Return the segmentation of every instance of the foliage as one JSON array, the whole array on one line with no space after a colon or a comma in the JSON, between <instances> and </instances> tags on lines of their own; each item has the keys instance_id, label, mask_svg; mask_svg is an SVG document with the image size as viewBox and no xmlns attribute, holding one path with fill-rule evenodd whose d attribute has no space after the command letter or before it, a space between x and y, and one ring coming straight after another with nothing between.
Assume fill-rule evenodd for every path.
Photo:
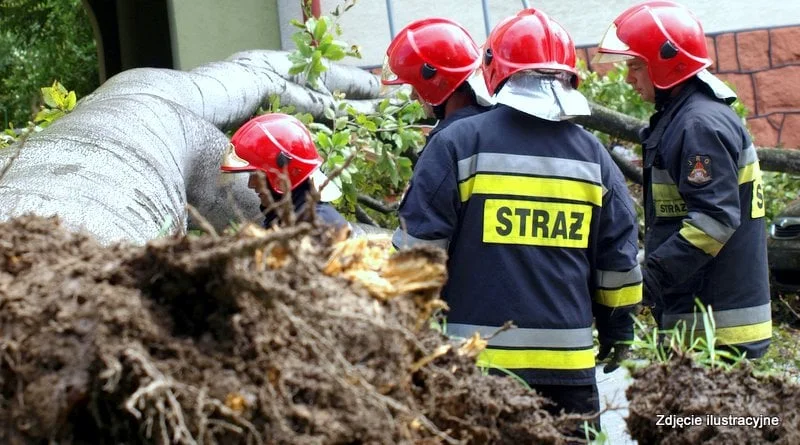
<instances>
[{"instance_id":1,"label":"foliage","mask_svg":"<svg viewBox=\"0 0 800 445\"><path fill-rule=\"evenodd\" d=\"M336 207L352 220L357 208L359 195L366 195L392 206L399 198L412 174L412 163L406 154L418 151L424 143L424 136L417 122L425 118L424 111L419 103L410 99L407 93L401 91L392 99L387 98L381 101L375 114L363 114L343 102L325 112L325 123L315 122L309 114L296 114L308 127L313 135L318 148L326 159L324 169L328 172L342 170L333 180L342 189L344 198ZM302 74L307 83L318 88L320 75L326 70L326 61L337 61L347 56L360 57L358 45L350 45L335 39L342 34L336 19L355 5L356 0L348 0L332 12L333 18L325 16L313 18L307 8L305 24L295 20L291 23L300 30L292 36L298 48L288 56L293 64L289 74ZM399 224L395 211L387 214L364 210L370 218L383 227L395 227ZM272 97L267 111L294 114L294 107L281 105L276 97ZM341 99L341 95L334 91L334 97Z\"/></svg>"},{"instance_id":2,"label":"foliage","mask_svg":"<svg viewBox=\"0 0 800 445\"><path fill-rule=\"evenodd\" d=\"M335 20L327 16L316 18L310 14L309 4L308 0L304 4L307 18L309 17L304 23L294 19L289 22L299 30L291 36L297 49L288 56L292 64L288 74L294 75L301 74L309 85L315 88L319 87L318 81L322 73L326 70L325 61L338 61L347 56L360 58L360 48L356 45L349 46L344 42L336 39L342 34L340 26ZM352 0L345 4L342 11L338 5L332 15L337 18L355 5L356 0Z\"/></svg>"},{"instance_id":3,"label":"foliage","mask_svg":"<svg viewBox=\"0 0 800 445\"><path fill-rule=\"evenodd\" d=\"M753 362L754 370L760 374L767 374L776 376L790 380L800 382L800 353L797 348L797 345L800 340L800 331L786 324L773 326L773 335L771 340L771 344L765 355L759 359Z\"/></svg>"},{"instance_id":4,"label":"foliage","mask_svg":"<svg viewBox=\"0 0 800 445\"><path fill-rule=\"evenodd\" d=\"M267 112L280 112L293 114L307 125L315 139L316 144L325 159L324 171L331 172L342 167L349 158L354 158L333 180L343 191L344 198L337 206L345 215L354 216L359 194L365 194L390 203L398 200L412 173L412 163L404 153L417 150L424 144L424 136L416 122L424 118L424 112L419 102L410 100L405 93L398 93L397 100L383 99L378 108L378 113L368 115L358 112L342 101L337 107L339 115L332 109L325 110L329 124L316 123L309 114L295 114L292 106L282 107L277 97L273 97ZM397 227L396 214L371 214L378 224L385 227Z\"/></svg>"},{"instance_id":5,"label":"foliage","mask_svg":"<svg viewBox=\"0 0 800 445\"><path fill-rule=\"evenodd\" d=\"M76 105L77 97L75 91L69 91L62 85L58 81L54 81L51 87L44 87L40 89L43 104L33 121L28 121L27 127L23 128L14 128L10 126L6 128L0 138L0 149L1 149L11 144L21 136L30 132L36 132L48 126L55 120L72 111Z\"/></svg>"},{"instance_id":6,"label":"foliage","mask_svg":"<svg viewBox=\"0 0 800 445\"><path fill-rule=\"evenodd\" d=\"M689 327L681 320L674 328L667 330L661 330L647 326L638 318L634 318L637 334L637 338L632 342L632 346L642 358L648 361L662 363L668 363L674 355L690 356L696 363L712 369L731 369L739 365L744 357L740 354L735 354L727 349L719 349L716 344L716 329L712 306L706 307L697 299L696 304L698 311L698 319Z\"/></svg>"},{"instance_id":7,"label":"foliage","mask_svg":"<svg viewBox=\"0 0 800 445\"><path fill-rule=\"evenodd\" d=\"M772 221L775 216L791 201L800 198L800 177L788 173L768 172L763 172L765 210L767 221Z\"/></svg>"},{"instance_id":8,"label":"foliage","mask_svg":"<svg viewBox=\"0 0 800 445\"><path fill-rule=\"evenodd\" d=\"M627 66L623 63L618 63L613 66L615 67L602 76L596 72L588 70L585 62L581 59L577 62L577 67L581 81L579 89L589 100L617 111L641 119L646 120L654 111L654 105L645 101L641 97L625 79L628 72Z\"/></svg>"},{"instance_id":9,"label":"foliage","mask_svg":"<svg viewBox=\"0 0 800 445\"><path fill-rule=\"evenodd\" d=\"M618 63L604 75L588 70L585 62L579 58L577 67L581 81L578 89L589 100L621 113L645 120L654 112L654 105L645 101L641 97L626 80L628 69L624 63ZM621 145L633 148L641 155L641 147L625 141L613 140L607 134L596 131L593 133L607 146Z\"/></svg>"},{"instance_id":10,"label":"foliage","mask_svg":"<svg viewBox=\"0 0 800 445\"><path fill-rule=\"evenodd\" d=\"M10 124L19 126L30 120L35 114L41 103L36 92L39 86L51 84L55 79L72 86L80 97L96 89L99 84L97 54L91 25L80 0L0 0L0 72L0 113L4 114L3 126Z\"/></svg>"}]
</instances>

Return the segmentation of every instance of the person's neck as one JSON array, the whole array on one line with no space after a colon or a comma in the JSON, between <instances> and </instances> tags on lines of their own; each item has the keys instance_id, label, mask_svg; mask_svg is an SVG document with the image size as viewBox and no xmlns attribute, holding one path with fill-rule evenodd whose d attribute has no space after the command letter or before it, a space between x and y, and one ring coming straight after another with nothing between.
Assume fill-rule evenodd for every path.
<instances>
[{"instance_id":1,"label":"person's neck","mask_svg":"<svg viewBox=\"0 0 800 445\"><path fill-rule=\"evenodd\" d=\"M455 91L446 102L444 116L446 118L451 115L456 111L462 108L467 107L473 105L473 101L471 95L462 91Z\"/></svg>"}]
</instances>

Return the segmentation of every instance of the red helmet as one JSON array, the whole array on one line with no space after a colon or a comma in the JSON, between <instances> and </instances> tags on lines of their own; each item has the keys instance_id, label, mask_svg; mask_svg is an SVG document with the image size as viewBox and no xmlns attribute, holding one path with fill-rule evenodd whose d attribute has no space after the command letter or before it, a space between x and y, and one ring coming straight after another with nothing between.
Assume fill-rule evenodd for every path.
<instances>
[{"instance_id":1,"label":"red helmet","mask_svg":"<svg viewBox=\"0 0 800 445\"><path fill-rule=\"evenodd\" d=\"M409 84L414 87L421 99L433 105L440 105L467 79L473 74L479 65L480 51L478 47L464 28L455 22L444 18L428 18L413 22L398 33L388 47L382 71L382 83L386 85Z\"/></svg>"},{"instance_id":2,"label":"red helmet","mask_svg":"<svg viewBox=\"0 0 800 445\"><path fill-rule=\"evenodd\" d=\"M572 74L571 82L573 87L577 87L579 81L576 67L576 51L572 38L561 25L541 11L530 8L521 11L515 16L504 19L493 29L488 37L484 48L483 73L487 88L490 94L494 95L498 86L512 75L523 70L556 70Z\"/></svg>"},{"instance_id":3,"label":"red helmet","mask_svg":"<svg viewBox=\"0 0 800 445\"><path fill-rule=\"evenodd\" d=\"M670 1L657 0L642 3L629 8L616 18L599 45L595 62L614 62L638 56L647 63L649 75L655 87L662 89L668 89L688 79L712 64L712 60L708 56L707 46L702 25L690 11L681 5Z\"/></svg>"},{"instance_id":4,"label":"red helmet","mask_svg":"<svg viewBox=\"0 0 800 445\"><path fill-rule=\"evenodd\" d=\"M281 177L285 168L292 190L302 183L322 164L323 160L318 153L308 130L299 120L286 114L272 113L254 117L239 128L234 134L224 156L221 168L223 172L263 171L272 189L279 193L284 193Z\"/></svg>"}]
</instances>

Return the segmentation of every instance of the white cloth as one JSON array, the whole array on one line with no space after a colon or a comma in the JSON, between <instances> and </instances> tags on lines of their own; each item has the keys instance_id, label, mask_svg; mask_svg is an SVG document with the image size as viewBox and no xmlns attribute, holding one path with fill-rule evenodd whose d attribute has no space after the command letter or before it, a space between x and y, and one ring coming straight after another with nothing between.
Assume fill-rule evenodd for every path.
<instances>
[{"instance_id":1,"label":"white cloth","mask_svg":"<svg viewBox=\"0 0 800 445\"><path fill-rule=\"evenodd\" d=\"M588 102L582 94L571 86L567 78L554 74L527 70L512 75L496 95L496 101L530 115L552 121L559 121L569 119L576 116L590 115L590 110Z\"/></svg>"},{"instance_id":2,"label":"white cloth","mask_svg":"<svg viewBox=\"0 0 800 445\"><path fill-rule=\"evenodd\" d=\"M709 86L717 98L723 100L729 104L734 102L737 97L736 93L721 80L712 74L705 68L696 75L702 82Z\"/></svg>"},{"instance_id":3,"label":"white cloth","mask_svg":"<svg viewBox=\"0 0 800 445\"><path fill-rule=\"evenodd\" d=\"M330 202L334 201L342 196L341 190L334 181L329 179L318 167L312 173L310 177L312 185L320 194L320 202ZM323 188L319 189L325 184Z\"/></svg>"}]
</instances>

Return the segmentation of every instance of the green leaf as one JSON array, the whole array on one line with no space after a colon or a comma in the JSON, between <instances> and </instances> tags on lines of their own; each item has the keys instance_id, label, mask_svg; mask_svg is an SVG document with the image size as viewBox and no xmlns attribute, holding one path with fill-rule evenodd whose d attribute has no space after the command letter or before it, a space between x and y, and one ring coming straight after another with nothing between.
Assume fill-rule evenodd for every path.
<instances>
[{"instance_id":1,"label":"green leaf","mask_svg":"<svg viewBox=\"0 0 800 445\"><path fill-rule=\"evenodd\" d=\"M343 48L335 45L329 45L323 53L326 58L333 61L337 61L343 59L347 55Z\"/></svg>"},{"instance_id":2,"label":"green leaf","mask_svg":"<svg viewBox=\"0 0 800 445\"><path fill-rule=\"evenodd\" d=\"M70 91L67 97L65 111L69 111L73 110L76 104L77 100L77 99L76 95L74 91Z\"/></svg>"},{"instance_id":3,"label":"green leaf","mask_svg":"<svg viewBox=\"0 0 800 445\"><path fill-rule=\"evenodd\" d=\"M329 19L326 17L321 17L317 21L314 27L313 34L314 38L318 43L322 40L328 28L328 23L327 23Z\"/></svg>"},{"instance_id":4,"label":"green leaf","mask_svg":"<svg viewBox=\"0 0 800 445\"><path fill-rule=\"evenodd\" d=\"M328 148L332 147L331 140L327 134L322 132L318 132L316 136L317 136L317 140L319 148Z\"/></svg>"},{"instance_id":5,"label":"green leaf","mask_svg":"<svg viewBox=\"0 0 800 445\"><path fill-rule=\"evenodd\" d=\"M58 108L59 104L59 98L57 93L54 88L50 87L41 88L42 97L45 103L49 107L54 108Z\"/></svg>"},{"instance_id":6,"label":"green leaf","mask_svg":"<svg viewBox=\"0 0 800 445\"><path fill-rule=\"evenodd\" d=\"M332 108L326 107L323 113L325 117L329 120L333 121L336 117L335 111Z\"/></svg>"}]
</instances>

